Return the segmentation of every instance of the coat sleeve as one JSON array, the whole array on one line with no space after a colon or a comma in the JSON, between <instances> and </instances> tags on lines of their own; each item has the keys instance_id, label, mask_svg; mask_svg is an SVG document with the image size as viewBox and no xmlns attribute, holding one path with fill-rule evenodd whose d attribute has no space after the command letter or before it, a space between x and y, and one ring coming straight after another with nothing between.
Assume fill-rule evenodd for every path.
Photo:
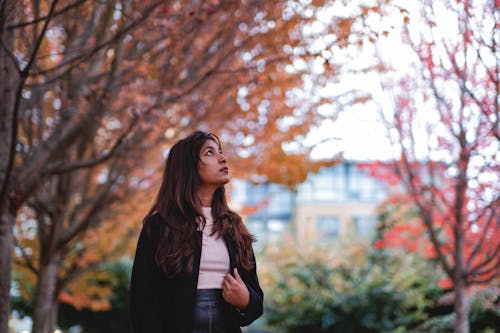
<instances>
[{"instance_id":1,"label":"coat sleeve","mask_svg":"<svg viewBox=\"0 0 500 333\"><path fill-rule=\"evenodd\" d=\"M249 291L250 297L249 303L246 309L242 311L239 310L235 307L233 307L235 313L238 319L240 326L247 326L249 325L263 314L263 292L259 284L257 273L257 268L254 254L252 253L253 258L255 263L254 268L250 270L243 270L243 274L242 278L246 285Z\"/></svg>"},{"instance_id":2,"label":"coat sleeve","mask_svg":"<svg viewBox=\"0 0 500 333\"><path fill-rule=\"evenodd\" d=\"M146 223L151 223L151 221L146 221L143 226L137 245L132 271L130 290L130 307L133 333L164 333L161 314L160 293L160 276L154 261L155 251L155 243L146 231ZM159 232L159 228L151 228L151 234Z\"/></svg>"}]
</instances>

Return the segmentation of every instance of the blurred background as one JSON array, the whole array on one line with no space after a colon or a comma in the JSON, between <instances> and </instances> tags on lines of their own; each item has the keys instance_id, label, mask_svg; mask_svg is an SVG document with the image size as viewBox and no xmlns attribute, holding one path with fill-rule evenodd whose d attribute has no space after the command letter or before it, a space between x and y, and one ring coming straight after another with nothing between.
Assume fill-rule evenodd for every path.
<instances>
[{"instance_id":1,"label":"blurred background","mask_svg":"<svg viewBox=\"0 0 500 333\"><path fill-rule=\"evenodd\" d=\"M500 128L499 124L500 4L494 0L449 1L345 0L105 0L1 0L0 13L0 333L130 332L128 301L130 271L142 220L159 188L164 161L172 144L196 129L212 131L221 138L233 181L226 186L231 208L239 213L254 236L259 278L265 293L265 315L243 331L250 332L314 333L319 332L368 333L386 332L485 333L500 332Z\"/></svg>"}]
</instances>

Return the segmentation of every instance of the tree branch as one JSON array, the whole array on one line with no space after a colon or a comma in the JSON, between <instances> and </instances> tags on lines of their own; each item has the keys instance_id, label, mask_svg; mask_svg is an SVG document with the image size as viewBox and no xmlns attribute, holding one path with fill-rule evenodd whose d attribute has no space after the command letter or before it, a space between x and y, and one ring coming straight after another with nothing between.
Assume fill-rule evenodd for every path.
<instances>
[{"instance_id":1,"label":"tree branch","mask_svg":"<svg viewBox=\"0 0 500 333\"><path fill-rule=\"evenodd\" d=\"M489 276L482 278L474 278L468 279L466 280L468 285L477 284L484 284L489 282L496 278L497 278L499 270L497 269L496 268L496 273L492 274Z\"/></svg>"},{"instance_id":2,"label":"tree branch","mask_svg":"<svg viewBox=\"0 0 500 333\"><path fill-rule=\"evenodd\" d=\"M2 36L2 38L0 38L0 45L4 50L7 55L12 62L18 73L21 74L21 69L19 64L15 56L5 43Z\"/></svg>"},{"instance_id":3,"label":"tree branch","mask_svg":"<svg viewBox=\"0 0 500 333\"><path fill-rule=\"evenodd\" d=\"M135 114L129 126L120 136L113 145L109 151L103 154L97 158L89 160L78 161L73 163L58 162L53 165L48 165L46 170L43 172L46 174L61 174L71 172L79 169L92 167L102 163L108 160L113 157L115 153L125 140L127 135L129 134L138 122L138 116Z\"/></svg>"},{"instance_id":4,"label":"tree branch","mask_svg":"<svg viewBox=\"0 0 500 333\"><path fill-rule=\"evenodd\" d=\"M84 267L79 267L75 264L69 269L64 277L58 278L56 289L56 296L72 281L83 273L93 270L97 269L105 263L109 259L105 256L103 256L101 261L89 264ZM83 255L84 249L80 250L80 255Z\"/></svg>"},{"instance_id":5,"label":"tree branch","mask_svg":"<svg viewBox=\"0 0 500 333\"><path fill-rule=\"evenodd\" d=\"M474 275L479 275L481 271L481 269L487 266L492 262L496 260L498 263L500 260L500 244L497 244L496 248L492 251L494 252L489 255L487 255L486 259L476 265L469 270L468 274L473 276Z\"/></svg>"},{"instance_id":6,"label":"tree branch","mask_svg":"<svg viewBox=\"0 0 500 333\"><path fill-rule=\"evenodd\" d=\"M53 1L50 7L49 13L46 18L41 32L35 44L35 46L26 66L25 67L21 72L21 77L24 78L28 77L30 71L32 66L33 66L37 54L43 40L49 24L53 16L58 0L53 0Z\"/></svg>"},{"instance_id":7,"label":"tree branch","mask_svg":"<svg viewBox=\"0 0 500 333\"><path fill-rule=\"evenodd\" d=\"M14 238L14 245L21 253L21 255L24 261L24 264L20 262L18 263L22 266L26 267L36 275L38 275L38 269L36 269L31 258L30 257L26 252L24 248L19 243L15 237Z\"/></svg>"},{"instance_id":8,"label":"tree branch","mask_svg":"<svg viewBox=\"0 0 500 333\"><path fill-rule=\"evenodd\" d=\"M9 25L6 28L9 30L25 27L34 24L38 23L42 21L49 20L53 17L56 17L74 8L75 8L88 1L89 0L79 0L55 12L51 18L50 14L46 16L41 17L25 22L18 23Z\"/></svg>"},{"instance_id":9,"label":"tree branch","mask_svg":"<svg viewBox=\"0 0 500 333\"><path fill-rule=\"evenodd\" d=\"M492 212L488 218L486 224L483 229L480 237L470 254L468 259L467 260L465 267L467 270L470 269L471 263L472 265L473 260L479 252L482 247L483 244L488 232L488 230L490 226L492 221L493 221L494 213Z\"/></svg>"},{"instance_id":10,"label":"tree branch","mask_svg":"<svg viewBox=\"0 0 500 333\"><path fill-rule=\"evenodd\" d=\"M93 200L91 202L91 206L87 214L78 222L73 224L66 230L62 236L59 241L58 247L63 247L81 232L87 229L92 222L95 216L99 213L101 208L106 204L106 197L109 196L108 190L115 184L116 180L115 178L108 178L108 182L101 188L98 194L94 196Z\"/></svg>"},{"instance_id":11,"label":"tree branch","mask_svg":"<svg viewBox=\"0 0 500 333\"><path fill-rule=\"evenodd\" d=\"M114 43L120 39L124 35L131 30L132 30L141 23L148 18L152 11L164 1L160 0L157 0L153 5L149 6L144 12L136 21L132 22L127 26L120 31L116 33L113 37L106 41L105 41L91 49L61 63L51 68L34 72L31 76L45 75L49 73L64 67L67 66L66 72L67 72L76 67L98 52L105 47Z\"/></svg>"},{"instance_id":12,"label":"tree branch","mask_svg":"<svg viewBox=\"0 0 500 333\"><path fill-rule=\"evenodd\" d=\"M429 233L431 241L437 254L439 260L444 270L450 278L453 278L453 270L442 250L441 246L442 246L441 242L438 239L434 229L433 220L430 211L418 197L414 182L415 175L413 173L412 168L403 149L402 163L406 173L408 175L408 179L406 183L409 190L410 194L415 202L419 208L423 216L423 221ZM398 171L400 178L403 179L401 171Z\"/></svg>"},{"instance_id":13,"label":"tree branch","mask_svg":"<svg viewBox=\"0 0 500 333\"><path fill-rule=\"evenodd\" d=\"M51 18L58 0L54 0L51 5L49 12L48 18L45 23L37 41L36 40L35 46L28 62L24 69L21 70L19 74L21 78L18 85L15 98L13 114L11 126L12 131L10 140L10 146L7 165L5 173L5 177L0 192L0 198L4 197L7 190L7 186L12 170L16 152L15 149L17 143L18 129L18 118L19 110L23 87L27 77L28 77L30 70L34 63L37 53L47 29ZM13 205L12 209L16 210L22 200L24 200L17 195L13 199Z\"/></svg>"}]
</instances>

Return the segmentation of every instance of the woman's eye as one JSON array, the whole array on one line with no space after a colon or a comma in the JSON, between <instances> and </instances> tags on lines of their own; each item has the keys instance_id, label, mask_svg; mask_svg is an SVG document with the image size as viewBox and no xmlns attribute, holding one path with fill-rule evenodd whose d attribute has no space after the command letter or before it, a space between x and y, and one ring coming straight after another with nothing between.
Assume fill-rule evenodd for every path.
<instances>
[{"instance_id":1,"label":"woman's eye","mask_svg":"<svg viewBox=\"0 0 500 333\"><path fill-rule=\"evenodd\" d=\"M214 153L211 151L207 151L206 155L209 156L210 156Z\"/></svg>"}]
</instances>

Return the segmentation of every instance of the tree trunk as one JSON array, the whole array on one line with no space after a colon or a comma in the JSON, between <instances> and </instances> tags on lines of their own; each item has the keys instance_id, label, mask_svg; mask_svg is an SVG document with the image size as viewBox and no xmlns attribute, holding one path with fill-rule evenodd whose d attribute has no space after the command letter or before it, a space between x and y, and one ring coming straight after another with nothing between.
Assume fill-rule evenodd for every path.
<instances>
[{"instance_id":1,"label":"tree trunk","mask_svg":"<svg viewBox=\"0 0 500 333\"><path fill-rule=\"evenodd\" d=\"M16 93L16 84L19 80L19 73L15 68L13 60L6 49L12 52L14 43L14 34L12 30L7 30L6 27L15 20L16 0L2 1L2 6L0 6L0 36L3 44L0 48L0 142L0 333L9 333L9 327L8 325L10 313L10 295L12 260L14 246L13 241L13 228L15 221L15 209L11 205L10 195L11 173L13 162L13 155L15 144L12 140L13 129L12 125L16 126L17 123L14 118L14 104Z\"/></svg>"},{"instance_id":2,"label":"tree trunk","mask_svg":"<svg viewBox=\"0 0 500 333\"><path fill-rule=\"evenodd\" d=\"M57 298L56 291L58 272L61 260L61 253L56 253L51 256L48 262L43 264L40 269L34 303L33 322L32 333L51 333L56 323L57 317Z\"/></svg>"},{"instance_id":3,"label":"tree trunk","mask_svg":"<svg viewBox=\"0 0 500 333\"><path fill-rule=\"evenodd\" d=\"M0 333L8 333L9 331L8 325L10 312L10 297L11 273L13 250L13 228L15 217L9 210L9 203L7 199L0 201L1 208L0 209L1 213L0 220Z\"/></svg>"},{"instance_id":4,"label":"tree trunk","mask_svg":"<svg viewBox=\"0 0 500 333\"><path fill-rule=\"evenodd\" d=\"M469 324L469 306L466 283L464 279L460 279L455 282L454 290L455 294L454 313L455 311L455 321L454 325L455 329L455 333L469 333L470 329Z\"/></svg>"}]
</instances>

